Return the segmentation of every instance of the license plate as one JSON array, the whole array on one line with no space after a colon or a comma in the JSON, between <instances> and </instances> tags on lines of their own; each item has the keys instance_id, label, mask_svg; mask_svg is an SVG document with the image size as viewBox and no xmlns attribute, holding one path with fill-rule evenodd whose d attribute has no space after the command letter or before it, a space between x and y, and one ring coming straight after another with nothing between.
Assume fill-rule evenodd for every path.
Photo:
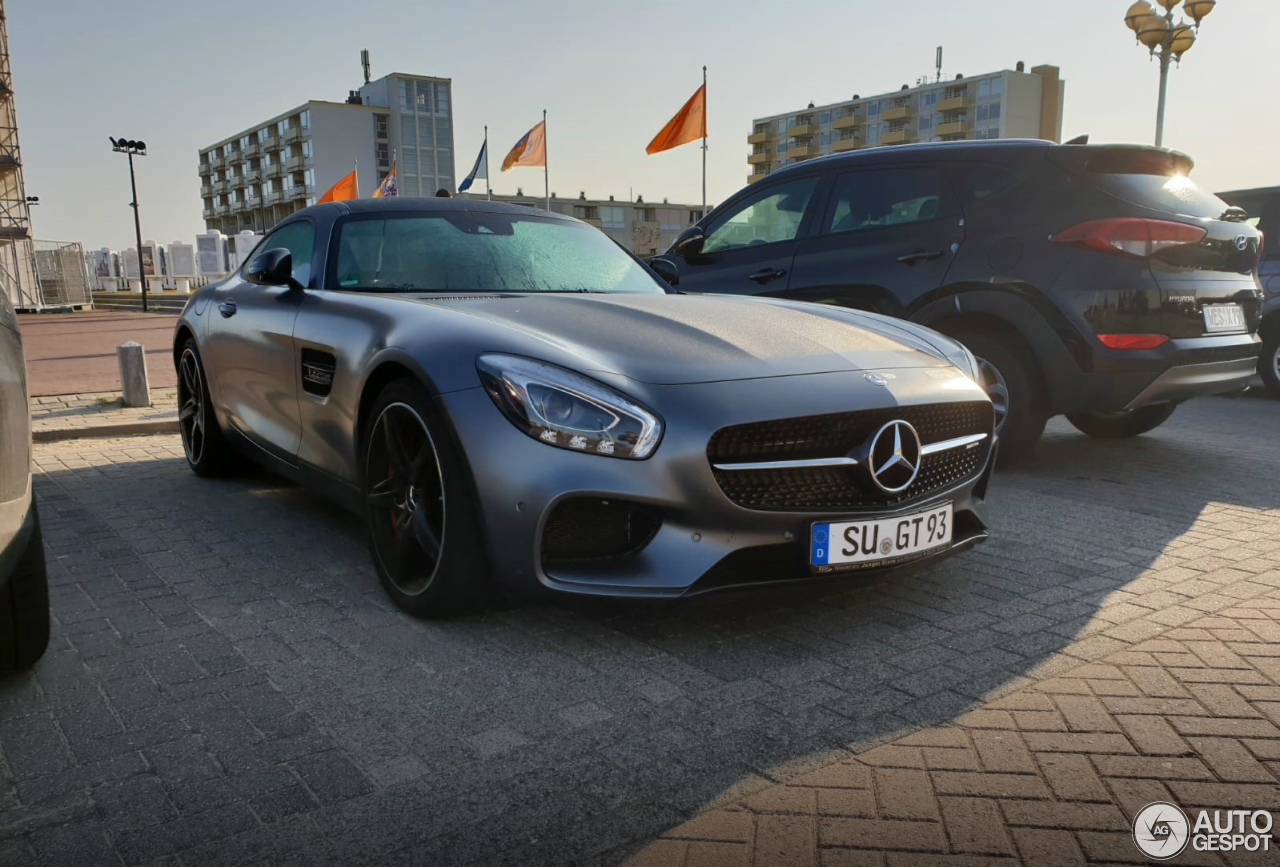
<instances>
[{"instance_id":1,"label":"license plate","mask_svg":"<svg viewBox=\"0 0 1280 867\"><path fill-rule=\"evenodd\" d=\"M931 550L949 546L952 539L953 504L949 502L933 509L898 517L858 521L814 523L811 529L811 566L816 571L830 571L892 564Z\"/></svg>"},{"instance_id":2,"label":"license plate","mask_svg":"<svg viewBox=\"0 0 1280 867\"><path fill-rule=\"evenodd\" d=\"M1235 304L1225 305L1207 305L1202 308L1207 332L1212 333L1219 332L1242 331L1246 330L1245 314L1242 307Z\"/></svg>"}]
</instances>

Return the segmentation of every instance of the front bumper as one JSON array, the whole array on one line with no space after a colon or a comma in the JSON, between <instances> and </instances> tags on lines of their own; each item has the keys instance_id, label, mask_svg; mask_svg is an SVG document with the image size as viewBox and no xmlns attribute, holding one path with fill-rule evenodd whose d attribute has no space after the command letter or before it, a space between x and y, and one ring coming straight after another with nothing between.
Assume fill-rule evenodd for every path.
<instances>
[{"instance_id":1,"label":"front bumper","mask_svg":"<svg viewBox=\"0 0 1280 867\"><path fill-rule=\"evenodd\" d=\"M25 552L34 528L34 513L32 507L32 493L30 477L28 476L25 493L16 500L0 503L0 589L6 585L18 562Z\"/></svg>"},{"instance_id":2,"label":"front bumper","mask_svg":"<svg viewBox=\"0 0 1280 867\"><path fill-rule=\"evenodd\" d=\"M941 379L934 368L900 371L887 388L869 383L860 372L677 386L651 386L607 380L660 412L665 424L663 440L649 460L631 461L566 451L539 443L514 428L498 411L482 388L455 392L438 397L469 460L481 513L491 574L508 589L522 591L538 589L593 595L668 598L743 585L850 576L926 564L985 540L987 523L983 501L995 443L988 444L980 472L942 491L879 511L839 512L759 511L734 504L718 486L707 458L707 444L715 430L734 424L886 406L981 399L981 391L966 378ZM954 503L954 540L951 548L903 564L824 576L809 573L810 525L816 521L886 517L918 511L947 499ZM577 498L634 504L657 514L662 521L646 544L633 553L583 562L546 564L542 548L546 521L561 502Z\"/></svg>"}]
</instances>

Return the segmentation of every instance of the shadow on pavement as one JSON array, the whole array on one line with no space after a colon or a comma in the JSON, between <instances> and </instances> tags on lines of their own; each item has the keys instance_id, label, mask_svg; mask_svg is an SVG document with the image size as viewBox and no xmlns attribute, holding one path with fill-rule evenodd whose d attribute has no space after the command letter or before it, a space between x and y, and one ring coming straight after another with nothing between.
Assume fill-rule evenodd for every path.
<instances>
[{"instance_id":1,"label":"shadow on pavement","mask_svg":"<svg viewBox=\"0 0 1280 867\"><path fill-rule=\"evenodd\" d=\"M948 721L985 699L1150 636L1173 623L1187 598L1212 593L1224 570L1248 570L1228 537L1257 525L1257 512L1280 510L1280 402L1206 399L1181 407L1166 426L1136 441L1094 442L1055 420L1030 465L997 477L990 492L994 538L976 550L916 574L647 605L561 600L514 604L450 623L415 622L389 608L369 564L358 520L266 475L212 483L189 475L174 436L85 445L37 482L53 566L55 629L50 653L33 676L0 684L0 734L12 781L0 824L19 822L43 792L41 766L73 770L124 753L177 743L226 790L221 799L197 797L203 784L151 761L163 807L157 829L120 829L104 806L71 820L83 835L100 834L130 864L193 847L190 860L312 862L320 857L459 863L616 863L632 848L706 807L912 730ZM44 715L57 720L66 741L56 759L26 760L26 737ZM270 796L244 787L266 768L301 781L285 819ZM57 697L86 691L96 727L67 729ZM241 816L204 840L190 832L212 808Z\"/></svg>"}]
</instances>

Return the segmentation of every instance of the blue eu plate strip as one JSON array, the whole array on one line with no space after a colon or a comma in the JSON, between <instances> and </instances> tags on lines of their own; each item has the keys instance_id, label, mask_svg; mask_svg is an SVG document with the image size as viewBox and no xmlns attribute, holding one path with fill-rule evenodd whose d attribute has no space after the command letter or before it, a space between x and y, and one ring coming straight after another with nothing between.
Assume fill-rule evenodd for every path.
<instances>
[{"instance_id":1,"label":"blue eu plate strip","mask_svg":"<svg viewBox=\"0 0 1280 867\"><path fill-rule=\"evenodd\" d=\"M811 543L811 566L828 565L830 524L816 524L812 526Z\"/></svg>"}]
</instances>

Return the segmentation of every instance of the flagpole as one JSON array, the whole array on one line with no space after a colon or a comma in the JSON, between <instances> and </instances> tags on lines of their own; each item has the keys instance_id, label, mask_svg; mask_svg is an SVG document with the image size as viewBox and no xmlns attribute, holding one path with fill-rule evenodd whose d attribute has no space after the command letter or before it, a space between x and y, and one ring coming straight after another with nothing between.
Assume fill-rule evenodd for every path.
<instances>
[{"instance_id":1,"label":"flagpole","mask_svg":"<svg viewBox=\"0 0 1280 867\"><path fill-rule=\"evenodd\" d=\"M490 202L492 197L487 148L487 124L484 128L484 143L483 147L485 164L487 198Z\"/></svg>"},{"instance_id":2,"label":"flagpole","mask_svg":"<svg viewBox=\"0 0 1280 867\"><path fill-rule=\"evenodd\" d=\"M704 76L703 93L703 110L704 114L703 121L704 131L702 151L702 209L704 218L706 214L706 176L707 154L707 137L706 133L707 125L707 96L706 92L707 80L707 68L704 64L703 69Z\"/></svg>"},{"instance_id":3,"label":"flagpole","mask_svg":"<svg viewBox=\"0 0 1280 867\"><path fill-rule=\"evenodd\" d=\"M358 200L359 196L358 166L358 159L353 159L353 175L355 183L355 196Z\"/></svg>"},{"instance_id":4,"label":"flagpole","mask_svg":"<svg viewBox=\"0 0 1280 867\"><path fill-rule=\"evenodd\" d=\"M544 182L546 201L546 210L550 213L549 177L548 162L546 156L546 131L546 117L547 113L545 108L543 112L544 142Z\"/></svg>"}]
</instances>

